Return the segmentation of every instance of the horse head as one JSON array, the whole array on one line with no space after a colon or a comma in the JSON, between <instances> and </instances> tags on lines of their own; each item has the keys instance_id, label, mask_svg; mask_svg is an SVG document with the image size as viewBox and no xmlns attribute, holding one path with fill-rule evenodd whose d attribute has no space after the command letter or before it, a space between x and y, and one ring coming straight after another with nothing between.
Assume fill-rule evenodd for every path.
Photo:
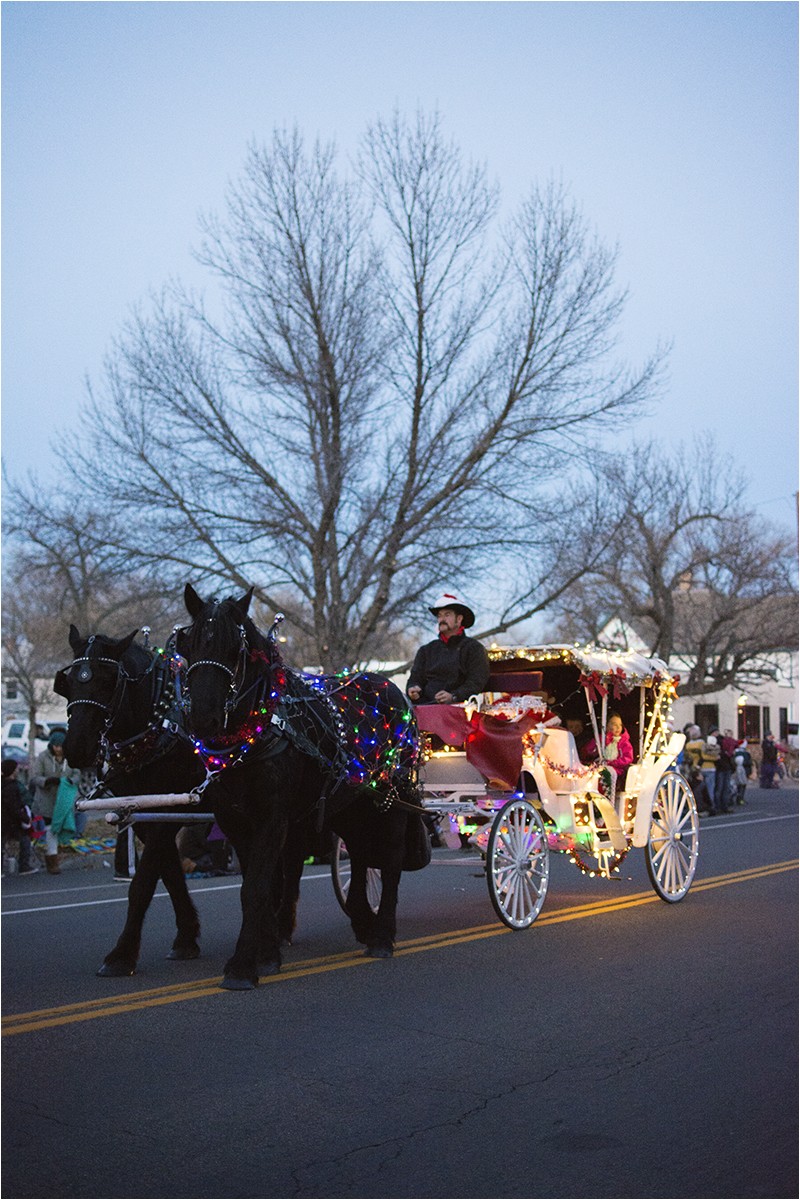
<instances>
[{"instance_id":1,"label":"horse head","mask_svg":"<svg viewBox=\"0 0 800 1200\"><path fill-rule=\"evenodd\" d=\"M68 729L64 748L65 756L71 767L88 768L95 763L102 749L103 740L118 714L119 704L126 682L140 675L151 662L148 652L133 643L138 630L134 630L126 637L117 640L98 633L84 638L75 626L70 625L69 642L75 656L70 666L56 672L53 690L67 700Z\"/></svg>"},{"instance_id":2,"label":"horse head","mask_svg":"<svg viewBox=\"0 0 800 1200\"><path fill-rule=\"evenodd\" d=\"M188 583L183 595L192 624L178 633L176 648L187 661L187 686L189 694L188 725L193 735L205 742L236 740L239 732L253 719L271 691L273 673L278 661L273 642L260 633L248 615L253 593L252 587L240 598L203 600Z\"/></svg>"}]
</instances>

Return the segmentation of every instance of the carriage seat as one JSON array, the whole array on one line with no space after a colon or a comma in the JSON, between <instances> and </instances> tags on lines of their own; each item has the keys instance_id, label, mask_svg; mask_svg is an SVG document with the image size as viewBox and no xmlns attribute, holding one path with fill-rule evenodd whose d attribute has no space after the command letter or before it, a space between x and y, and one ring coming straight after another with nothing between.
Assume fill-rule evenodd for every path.
<instances>
[{"instance_id":1,"label":"carriage seat","mask_svg":"<svg viewBox=\"0 0 800 1200\"><path fill-rule=\"evenodd\" d=\"M516 672L491 672L486 690L490 693L504 693L514 695L546 695L542 691L542 671L518 671Z\"/></svg>"},{"instance_id":2,"label":"carriage seat","mask_svg":"<svg viewBox=\"0 0 800 1200\"><path fill-rule=\"evenodd\" d=\"M579 757L573 735L569 730L562 728L552 728L547 730L541 747L539 761L544 773L545 781L552 792L562 793L578 791L595 790L598 776L597 770L573 779L563 776L556 768L561 768L566 771L576 771L585 769Z\"/></svg>"}]
</instances>

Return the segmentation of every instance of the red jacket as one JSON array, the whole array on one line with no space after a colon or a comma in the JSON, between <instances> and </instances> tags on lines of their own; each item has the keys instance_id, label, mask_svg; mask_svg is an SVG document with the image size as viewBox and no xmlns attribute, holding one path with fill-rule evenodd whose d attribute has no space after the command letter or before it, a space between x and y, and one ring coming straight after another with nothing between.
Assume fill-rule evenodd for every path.
<instances>
[{"instance_id":1,"label":"red jacket","mask_svg":"<svg viewBox=\"0 0 800 1200\"><path fill-rule=\"evenodd\" d=\"M634 761L633 748L627 731L623 730L618 743L618 753L616 758L608 760L607 765L614 768L618 776ZM596 742L593 738L586 746L583 753L586 758L598 757ZM611 733L607 732L604 745L608 746L613 740Z\"/></svg>"}]
</instances>

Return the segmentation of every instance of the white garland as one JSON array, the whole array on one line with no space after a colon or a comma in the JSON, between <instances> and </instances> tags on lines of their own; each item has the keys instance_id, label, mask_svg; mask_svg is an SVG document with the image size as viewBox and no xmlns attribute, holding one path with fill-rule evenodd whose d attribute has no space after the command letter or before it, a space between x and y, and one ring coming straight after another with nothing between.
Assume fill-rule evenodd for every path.
<instances>
[{"instance_id":1,"label":"white garland","mask_svg":"<svg viewBox=\"0 0 800 1200\"><path fill-rule=\"evenodd\" d=\"M540 697L529 695L518 695L513 696L505 696L501 699L493 702L482 709L483 715L504 718L511 722L517 722L524 716L528 714L541 715L547 711L547 703Z\"/></svg>"}]
</instances>

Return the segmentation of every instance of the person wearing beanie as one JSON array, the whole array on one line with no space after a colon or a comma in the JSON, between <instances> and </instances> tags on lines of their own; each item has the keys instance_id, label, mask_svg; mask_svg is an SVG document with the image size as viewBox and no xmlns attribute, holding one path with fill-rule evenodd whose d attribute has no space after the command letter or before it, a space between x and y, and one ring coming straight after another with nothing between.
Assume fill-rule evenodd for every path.
<instances>
[{"instance_id":1,"label":"person wearing beanie","mask_svg":"<svg viewBox=\"0 0 800 1200\"><path fill-rule=\"evenodd\" d=\"M480 642L466 635L465 630L475 624L475 615L468 603L456 591L445 591L430 605L429 610L437 620L438 638L422 646L416 654L407 686L407 695L414 704L446 704L461 703L487 689L489 678L489 663L487 651Z\"/></svg>"},{"instance_id":2,"label":"person wearing beanie","mask_svg":"<svg viewBox=\"0 0 800 1200\"><path fill-rule=\"evenodd\" d=\"M51 734L47 748L39 754L35 761L30 781L34 788L33 805L33 813L41 816L45 823L45 861L48 872L52 874L60 874L58 852L58 837L51 829L60 779L65 778L77 785L80 779L80 771L69 767L64 754L64 744L66 737L63 731L57 730Z\"/></svg>"},{"instance_id":3,"label":"person wearing beanie","mask_svg":"<svg viewBox=\"0 0 800 1200\"><path fill-rule=\"evenodd\" d=\"M682 753L681 763L686 769L684 773L688 776L693 769L702 765L703 759L704 744L700 727L695 724L689 724L684 730L686 741Z\"/></svg>"}]
</instances>

